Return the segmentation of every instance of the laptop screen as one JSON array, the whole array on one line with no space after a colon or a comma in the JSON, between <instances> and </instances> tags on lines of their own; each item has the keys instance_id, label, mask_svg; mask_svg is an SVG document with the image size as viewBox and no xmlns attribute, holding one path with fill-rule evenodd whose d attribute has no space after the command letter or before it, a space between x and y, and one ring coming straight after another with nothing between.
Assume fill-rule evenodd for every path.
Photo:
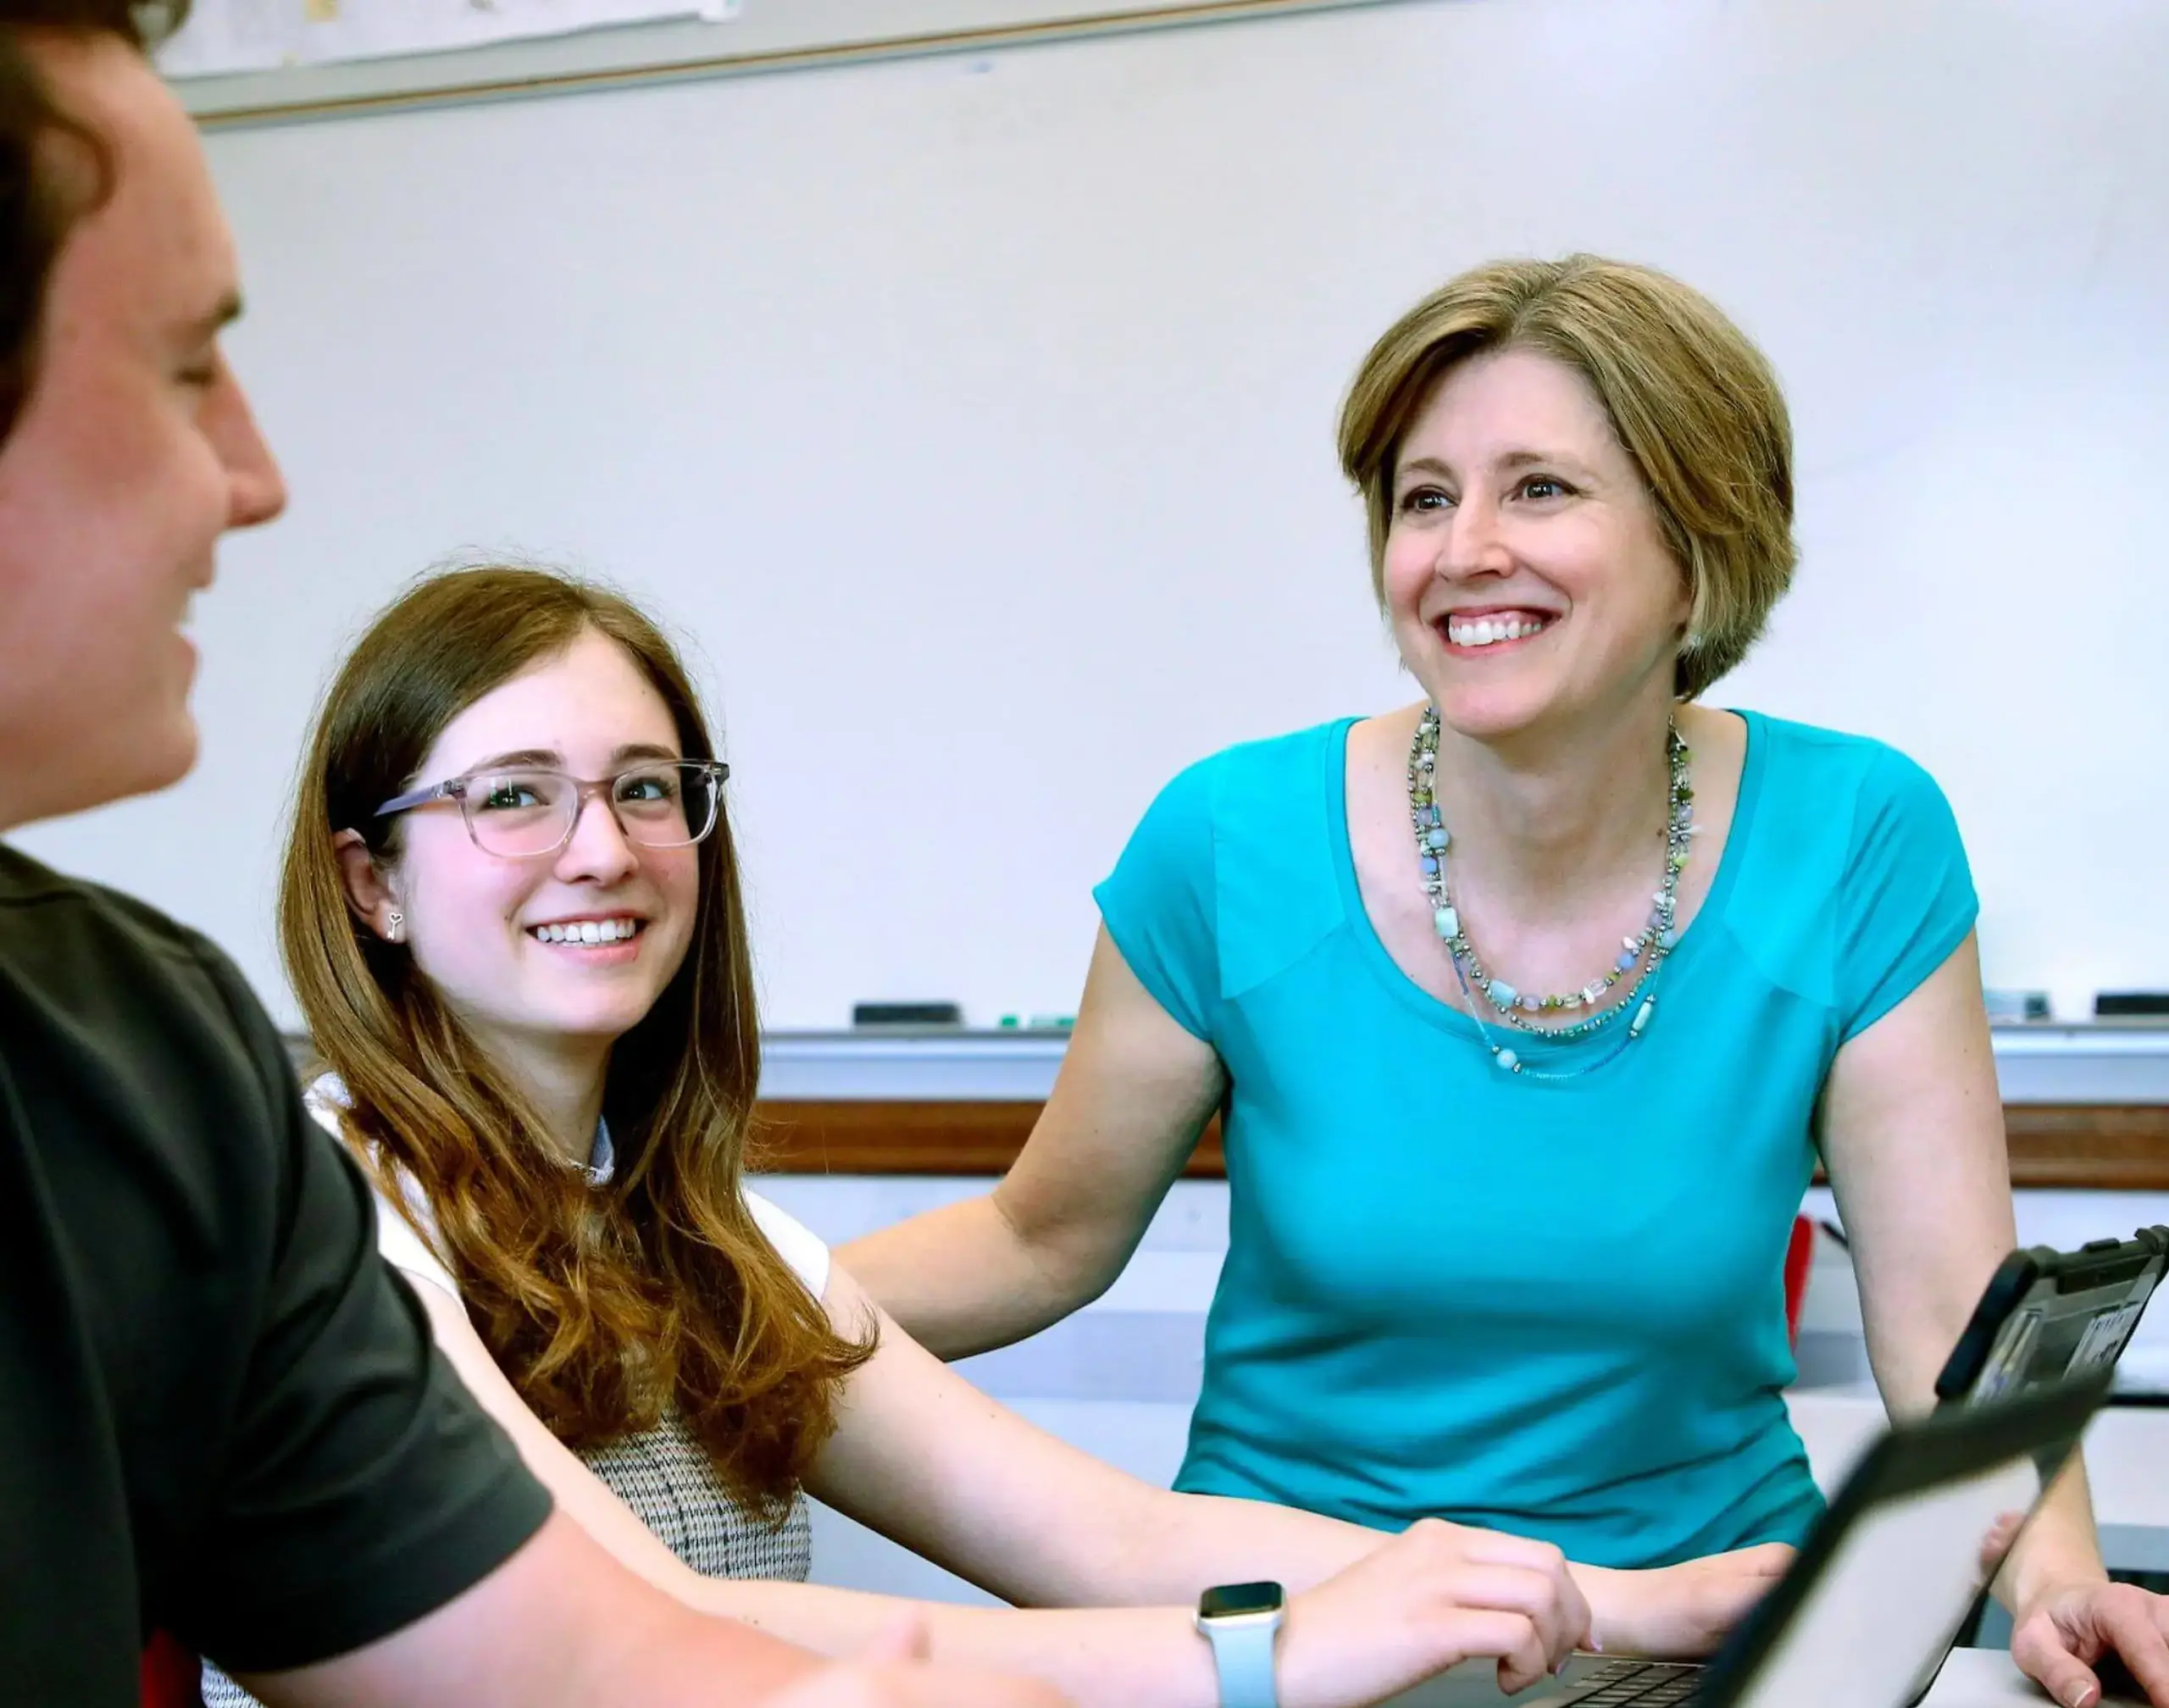
<instances>
[{"instance_id":1,"label":"laptop screen","mask_svg":"<svg viewBox=\"0 0 2169 1708\"><path fill-rule=\"evenodd\" d=\"M1980 1555L2000 1516L2032 1511L2042 1489L2033 1458L2022 1455L1963 1478L1878 1503L1851 1528L1808 1597L1735 1700L1735 1708L1903 1708L1926 1691L1983 1582Z\"/></svg>"}]
</instances>

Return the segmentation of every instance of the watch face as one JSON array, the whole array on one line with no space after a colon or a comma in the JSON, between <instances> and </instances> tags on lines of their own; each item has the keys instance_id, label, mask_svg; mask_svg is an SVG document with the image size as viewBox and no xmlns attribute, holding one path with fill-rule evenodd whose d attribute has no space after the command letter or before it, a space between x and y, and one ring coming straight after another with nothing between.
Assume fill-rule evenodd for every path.
<instances>
[{"instance_id":1,"label":"watch face","mask_svg":"<svg viewBox=\"0 0 2169 1708\"><path fill-rule=\"evenodd\" d=\"M1198 1608L1198 1618L1209 1619L1270 1613L1281 1610L1284 1604L1284 1589L1278 1582L1262 1582L1217 1586L1202 1592Z\"/></svg>"}]
</instances>

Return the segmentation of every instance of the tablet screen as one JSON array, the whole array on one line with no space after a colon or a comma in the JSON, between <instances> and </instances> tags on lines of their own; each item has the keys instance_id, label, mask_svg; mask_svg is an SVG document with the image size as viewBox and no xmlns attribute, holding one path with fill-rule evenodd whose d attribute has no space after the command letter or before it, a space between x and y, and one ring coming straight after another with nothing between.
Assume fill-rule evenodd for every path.
<instances>
[{"instance_id":1,"label":"tablet screen","mask_svg":"<svg viewBox=\"0 0 2169 1708\"><path fill-rule=\"evenodd\" d=\"M2002 1514L2032 1511L2042 1491L2039 1473L2031 1455L2022 1455L1962 1479L1880 1502L1854 1524L1791 1621L1732 1701L1737 1708L1831 1708L1834 1703L1875 1708L1911 1703L1925 1691L1986 1578L1981 1558L1984 1544Z\"/></svg>"}]
</instances>

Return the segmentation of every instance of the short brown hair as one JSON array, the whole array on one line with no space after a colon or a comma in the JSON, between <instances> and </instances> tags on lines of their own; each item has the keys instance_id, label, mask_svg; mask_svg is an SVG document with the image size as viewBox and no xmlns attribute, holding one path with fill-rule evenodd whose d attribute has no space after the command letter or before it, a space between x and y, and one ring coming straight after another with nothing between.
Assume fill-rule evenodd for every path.
<instances>
[{"instance_id":1,"label":"short brown hair","mask_svg":"<svg viewBox=\"0 0 2169 1708\"><path fill-rule=\"evenodd\" d=\"M141 52L150 44L139 8L126 0L0 0L0 441L4 441L34 384L47 289L53 267L69 225L111 193L111 159L103 140L57 103L24 45L25 30L114 36ZM61 180L49 160L40 160L47 135L57 131L77 143L92 169L87 192ZM188 0L169 0L157 35L169 34L185 19Z\"/></svg>"},{"instance_id":2,"label":"short brown hair","mask_svg":"<svg viewBox=\"0 0 2169 1708\"><path fill-rule=\"evenodd\" d=\"M318 1051L347 1090L342 1125L359 1158L408 1214L399 1170L419 1184L476 1330L530 1409L568 1445L587 1448L654 1427L674 1407L731 1489L757 1509L780 1514L833 1426L840 1380L871 1355L874 1339L845 1340L754 1225L739 1189L758 1077L759 1036L739 877L727 816L698 846L698 901L691 949L663 995L612 1051L604 1105L619 1165L606 1195L554 1159L529 1101L484 1054L401 949L362 928L348 906L334 839L355 829L380 859L397 858L400 819L377 818L376 806L408 789L447 724L496 687L596 632L619 644L666 704L687 757L717 757L694 690L670 642L641 611L610 589L541 566L494 564L425 578L377 617L333 680L302 762L279 890L282 958Z\"/></svg>"},{"instance_id":3,"label":"short brown hair","mask_svg":"<svg viewBox=\"0 0 2169 1708\"><path fill-rule=\"evenodd\" d=\"M1510 348L1532 349L1567 364L1589 382L1650 493L1662 534L1691 591L1690 640L1675 666L1675 694L1693 699L1741 662L1789 585L1795 562L1790 422L1779 385L1768 360L1725 314L1699 292L1658 270L1580 253L1561 261L1501 260L1465 272L1412 308L1373 346L1355 377L1339 424L1340 463L1366 501L1374 588L1382 596L1384 560L1400 444L1445 374L1472 358Z\"/></svg>"}]
</instances>

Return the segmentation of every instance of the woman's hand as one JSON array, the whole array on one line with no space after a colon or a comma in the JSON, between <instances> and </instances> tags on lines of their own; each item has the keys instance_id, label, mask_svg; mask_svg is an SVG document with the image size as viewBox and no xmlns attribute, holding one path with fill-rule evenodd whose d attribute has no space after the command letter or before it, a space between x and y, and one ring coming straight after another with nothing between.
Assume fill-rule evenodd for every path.
<instances>
[{"instance_id":1,"label":"woman's hand","mask_svg":"<svg viewBox=\"0 0 2169 1708\"><path fill-rule=\"evenodd\" d=\"M2094 1578L2048 1586L2016 1612L2011 1654L2018 1666L2066 1708L2091 1708L2103 1698L2102 1683L2095 1667L2119 1660L2150 1702L2169 1705L2169 1600L2133 1586Z\"/></svg>"},{"instance_id":2,"label":"woman's hand","mask_svg":"<svg viewBox=\"0 0 2169 1708\"><path fill-rule=\"evenodd\" d=\"M1592 1645L1608 1654L1629 1654L1659 1659L1692 1659L1708 1655L1745 1613L1773 1586L1792 1563L1795 1550L1782 1544L1767 1544L1699 1558L1667 1567L1635 1570L1576 1567L1593 1608Z\"/></svg>"},{"instance_id":3,"label":"woman's hand","mask_svg":"<svg viewBox=\"0 0 2169 1708\"><path fill-rule=\"evenodd\" d=\"M2091 1708L2104 1697L2103 1683L2095 1668L2119 1664L2138 1687L2156 1705L2169 1705L2169 1600L2130 1585L2111 1583L2103 1572L2085 1571L2034 1591L2015 1616L2011 1650L2015 1664L2066 1708ZM2029 1515L2015 1511L2000 1515L1983 1544L1978 1563L1984 1579L1994 1579L2003 1567Z\"/></svg>"},{"instance_id":4,"label":"woman's hand","mask_svg":"<svg viewBox=\"0 0 2169 1708\"><path fill-rule=\"evenodd\" d=\"M1510 1694L1534 1684L1563 1662L1589 1634L1589 1610L1559 1550L1549 1544L1427 1518L1414 1525L1343 1572L1292 1600L1279 1642L1279 1694L1283 1708L1340 1708L1388 1697L1467 1659L1495 1658L1501 1686Z\"/></svg>"}]
</instances>

